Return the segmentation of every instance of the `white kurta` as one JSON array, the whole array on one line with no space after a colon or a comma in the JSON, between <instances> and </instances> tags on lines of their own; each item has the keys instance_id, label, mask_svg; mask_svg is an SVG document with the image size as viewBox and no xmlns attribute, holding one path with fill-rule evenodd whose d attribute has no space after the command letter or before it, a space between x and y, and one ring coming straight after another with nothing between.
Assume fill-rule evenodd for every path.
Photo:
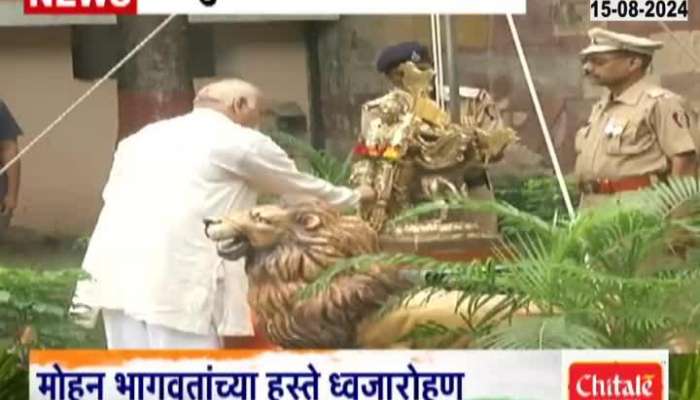
<instances>
[{"instance_id":1,"label":"white kurta","mask_svg":"<svg viewBox=\"0 0 700 400\"><path fill-rule=\"evenodd\" d=\"M336 186L297 171L293 162L281 148L260 132L237 125L218 112L207 109L195 109L192 113L146 126L139 132L123 140L116 151L112 169L103 193L104 204L83 262L83 267L91 276L91 281L82 281L76 293L76 302L99 308L122 310L134 318L188 332L204 334L215 332L220 335L251 335L252 329L246 298L247 282L242 262L226 262L217 256L215 244L204 235L203 218L221 216L231 211L255 206L259 191L295 196L316 196L336 206L356 206L359 197L353 190Z\"/></svg>"}]
</instances>

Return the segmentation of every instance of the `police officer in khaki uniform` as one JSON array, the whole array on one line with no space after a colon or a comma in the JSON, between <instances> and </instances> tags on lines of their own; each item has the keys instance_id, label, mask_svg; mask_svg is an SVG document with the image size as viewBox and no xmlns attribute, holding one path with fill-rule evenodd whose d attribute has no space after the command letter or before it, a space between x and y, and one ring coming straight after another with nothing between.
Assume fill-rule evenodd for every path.
<instances>
[{"instance_id":1,"label":"police officer in khaki uniform","mask_svg":"<svg viewBox=\"0 0 700 400\"><path fill-rule=\"evenodd\" d=\"M693 122L684 100L678 95L651 83L645 76L654 51L662 47L662 43L645 38L594 28L589 31L590 45L581 52L584 75L595 83L608 89L601 99L594 105L587 124L576 133L575 146L577 155L575 173L582 195L580 207L585 208L597 205L608 199L621 197L626 193L645 188L672 175L693 175L697 169L696 149L691 133Z\"/></svg>"},{"instance_id":2,"label":"police officer in khaki uniform","mask_svg":"<svg viewBox=\"0 0 700 400\"><path fill-rule=\"evenodd\" d=\"M400 140L400 138L376 138L372 136L372 121L376 119L377 114L394 110L397 115L405 114L413 108L412 98L404 84L402 68L403 63L412 62L418 68L425 71L432 70L432 64L427 47L417 42L403 42L383 49L380 53L376 65L378 72L383 73L394 86L390 92L383 96L365 103L362 108L361 136L365 142L370 144L370 153L372 142L383 140ZM459 94L461 101L460 110L461 124L480 129L484 132L489 132L504 125L494 101L486 91L478 88L460 87ZM479 200L494 200L493 190L486 170L480 169L474 169L465 179L470 197ZM494 234L498 233L497 217L493 214L478 214L474 213L472 218L479 226L482 232ZM496 161L500 157L495 157L489 161Z\"/></svg>"}]
</instances>

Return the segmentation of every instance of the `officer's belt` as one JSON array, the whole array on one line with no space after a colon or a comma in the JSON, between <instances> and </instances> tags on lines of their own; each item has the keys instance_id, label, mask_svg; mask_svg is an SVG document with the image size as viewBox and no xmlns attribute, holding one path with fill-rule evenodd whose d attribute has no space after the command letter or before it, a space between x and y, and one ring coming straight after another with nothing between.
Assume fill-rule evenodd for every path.
<instances>
[{"instance_id":1,"label":"officer's belt","mask_svg":"<svg viewBox=\"0 0 700 400\"><path fill-rule=\"evenodd\" d=\"M649 175L632 176L613 180L605 178L580 182L579 185L581 192L589 194L612 194L620 192L638 190L648 187L661 180L660 176L653 174L647 174Z\"/></svg>"}]
</instances>

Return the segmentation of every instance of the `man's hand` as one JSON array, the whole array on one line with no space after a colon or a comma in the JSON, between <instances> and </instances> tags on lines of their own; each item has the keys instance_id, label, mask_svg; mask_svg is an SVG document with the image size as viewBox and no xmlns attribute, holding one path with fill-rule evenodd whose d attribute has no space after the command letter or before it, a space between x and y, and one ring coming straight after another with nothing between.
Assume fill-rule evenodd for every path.
<instances>
[{"instance_id":1,"label":"man's hand","mask_svg":"<svg viewBox=\"0 0 700 400\"><path fill-rule=\"evenodd\" d=\"M376 194L375 190L371 187L367 185L360 185L355 189L358 194L360 198L360 203L370 203L376 200Z\"/></svg>"},{"instance_id":2,"label":"man's hand","mask_svg":"<svg viewBox=\"0 0 700 400\"><path fill-rule=\"evenodd\" d=\"M5 215L11 214L17 206L17 200L15 196L7 195L3 200L1 205L0 206L0 214Z\"/></svg>"}]
</instances>

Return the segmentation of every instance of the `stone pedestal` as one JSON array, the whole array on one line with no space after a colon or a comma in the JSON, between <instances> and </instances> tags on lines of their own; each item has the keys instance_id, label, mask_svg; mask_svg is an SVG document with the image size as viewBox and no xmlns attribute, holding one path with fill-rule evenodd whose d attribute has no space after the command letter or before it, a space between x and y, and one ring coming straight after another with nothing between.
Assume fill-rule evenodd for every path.
<instances>
[{"instance_id":1,"label":"stone pedestal","mask_svg":"<svg viewBox=\"0 0 700 400\"><path fill-rule=\"evenodd\" d=\"M431 257L443 261L469 261L479 259L483 260L494 255L494 250L501 242L500 236L473 236L451 239L421 240L412 240L408 238L397 239L392 237L380 237L380 245L383 251L390 252L405 253Z\"/></svg>"}]
</instances>

